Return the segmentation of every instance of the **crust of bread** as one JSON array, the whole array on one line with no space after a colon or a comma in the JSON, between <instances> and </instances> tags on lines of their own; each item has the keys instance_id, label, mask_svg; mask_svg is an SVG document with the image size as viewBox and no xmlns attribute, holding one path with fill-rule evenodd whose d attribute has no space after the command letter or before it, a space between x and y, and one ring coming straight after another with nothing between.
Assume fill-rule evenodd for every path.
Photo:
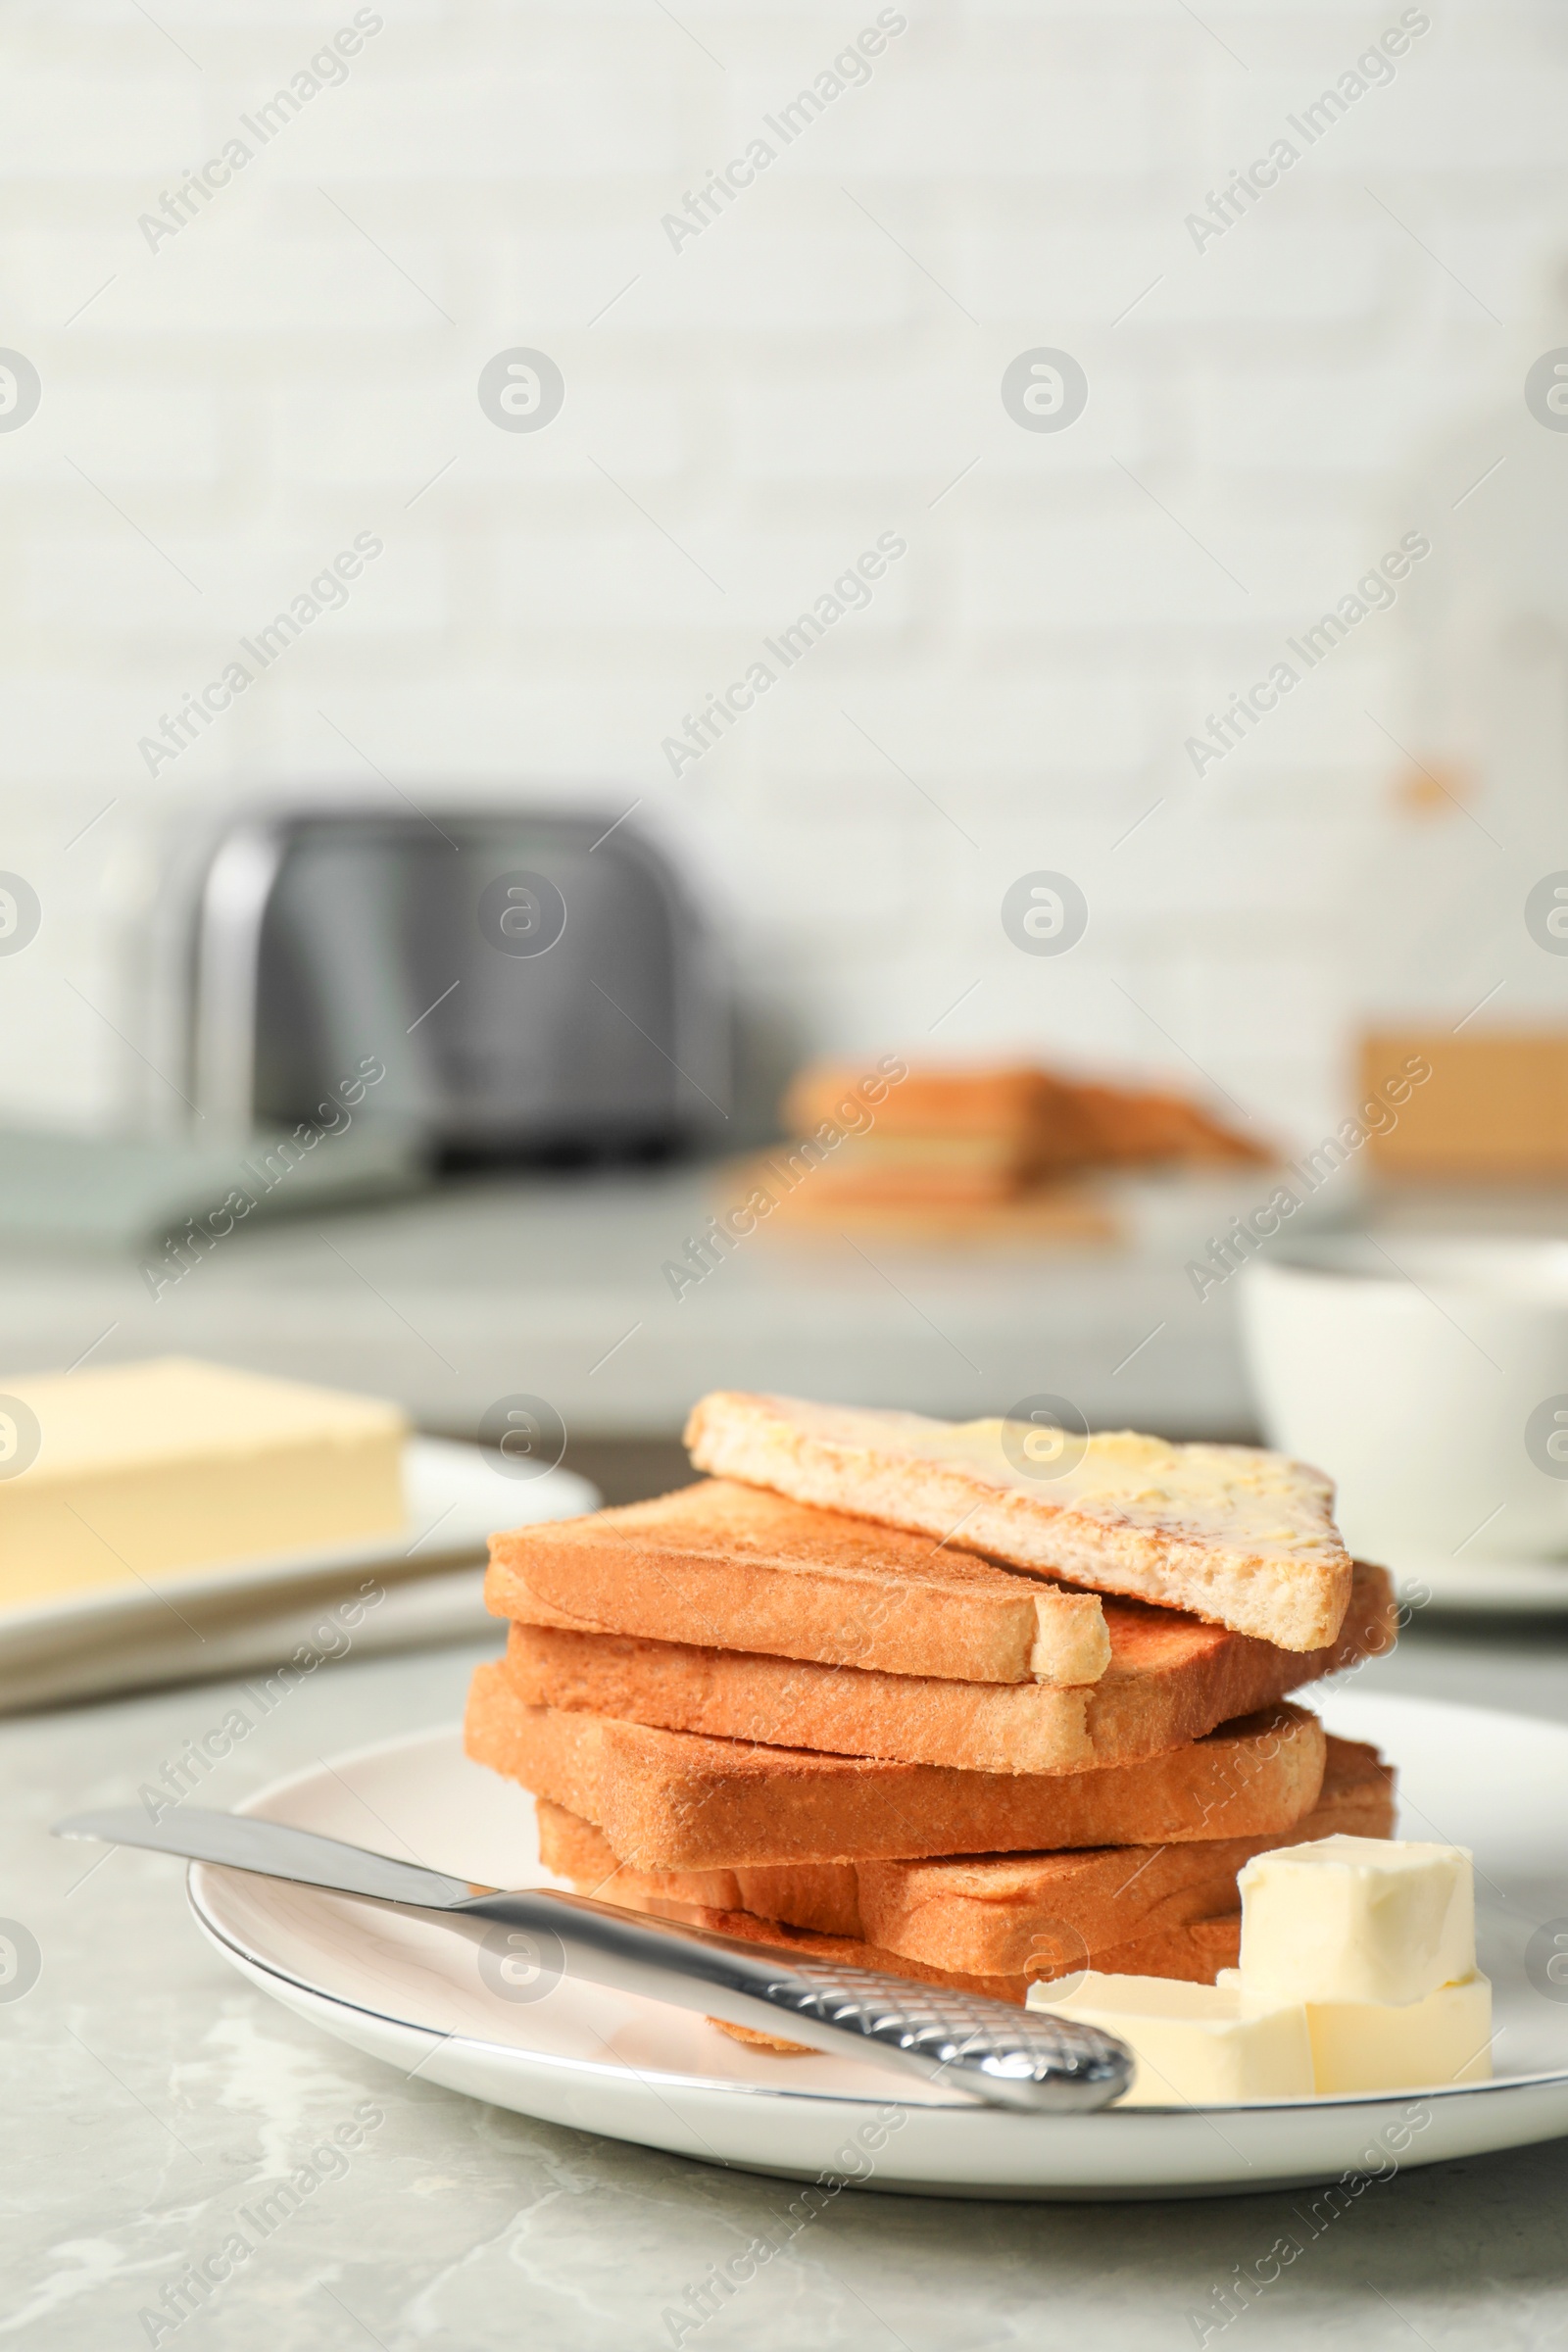
<instances>
[{"instance_id":1,"label":"crust of bread","mask_svg":"<svg viewBox=\"0 0 1568 2352\"><path fill-rule=\"evenodd\" d=\"M1129 1762L1176 1748L1310 1682L1393 1645L1393 1583L1384 1569L1360 1564L1341 1635L1322 1652L1293 1653L1178 1614L1113 1600L1104 1604L1112 1663L1100 1683L1086 1689L970 1683L885 1673L612 1634L575 1632L526 1621L514 1623L507 1651L508 1678L523 1701L688 1732L849 1755L998 1773L1062 1773Z\"/></svg>"},{"instance_id":2,"label":"crust of bread","mask_svg":"<svg viewBox=\"0 0 1568 2352\"><path fill-rule=\"evenodd\" d=\"M700 1400L689 1419L684 1439L694 1463L710 1474L767 1488L802 1502L933 1536L1023 1570L1178 1609L1293 1650L1309 1651L1334 1641L1349 1600L1350 1563L1324 1503L1314 1539L1294 1550L1203 1532L1189 1512L1173 1511L1168 1523L1074 1503L1068 1489L1044 1478L1026 1488L997 1483L960 1458L948 1459L929 1449L947 1426L915 1416L816 1406L792 1398L717 1391ZM1180 1459L1218 1478L1261 1461L1279 1471L1279 1459L1244 1447L1175 1448ZM1303 1498L1331 1493L1316 1473L1290 1465Z\"/></svg>"},{"instance_id":3,"label":"crust of bread","mask_svg":"<svg viewBox=\"0 0 1568 2352\"><path fill-rule=\"evenodd\" d=\"M466 1724L466 1746L471 1757L604 1828L615 1852L641 1869L678 1868L1123 1844L1178 1842L1224 1836L1275 1836L1312 1809L1324 1773L1324 1733L1316 1717L1288 1703L1222 1727L1202 1740L1147 1761L1066 1775L997 1775L929 1765L881 1762L720 1740L525 1703L517 1698L499 1660L474 1670Z\"/></svg>"},{"instance_id":4,"label":"crust of bread","mask_svg":"<svg viewBox=\"0 0 1568 2352\"><path fill-rule=\"evenodd\" d=\"M738 2024L709 2016L705 2022L729 2037L760 2052L782 2057L812 2056L819 2054L813 2047L782 2040Z\"/></svg>"},{"instance_id":5,"label":"crust of bread","mask_svg":"<svg viewBox=\"0 0 1568 2352\"><path fill-rule=\"evenodd\" d=\"M1041 1583L920 1536L806 1506L753 1485L708 1480L653 1500L569 1520L512 1530L492 1538L485 1602L495 1615L570 1629L690 1641L715 1647L960 1681L1082 1685L1097 1681L1111 1660L1109 1640L1099 1596Z\"/></svg>"},{"instance_id":6,"label":"crust of bread","mask_svg":"<svg viewBox=\"0 0 1568 2352\"><path fill-rule=\"evenodd\" d=\"M636 1907L657 1900L737 1911L819 1934L851 1936L930 1966L977 1977L1056 1975L1082 1965L1108 1968L1107 1954L1236 1911L1238 1871L1258 1851L1332 1836L1392 1837L1395 1824L1394 1775L1374 1747L1330 1737L1319 1802L1287 1832L1157 1847L696 1871L642 1872L619 1860L601 1829L543 1798L537 1801L541 1859L546 1869L587 1891Z\"/></svg>"}]
</instances>

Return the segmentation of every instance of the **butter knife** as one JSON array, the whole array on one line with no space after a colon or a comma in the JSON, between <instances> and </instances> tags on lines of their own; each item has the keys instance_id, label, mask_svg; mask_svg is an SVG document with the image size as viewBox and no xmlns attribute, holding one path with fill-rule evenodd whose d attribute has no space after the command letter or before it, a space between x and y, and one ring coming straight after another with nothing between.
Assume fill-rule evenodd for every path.
<instances>
[{"instance_id":1,"label":"butter knife","mask_svg":"<svg viewBox=\"0 0 1568 2352\"><path fill-rule=\"evenodd\" d=\"M500 1890L258 1817L184 1806L154 1824L139 1807L77 1814L54 1825L56 1836L130 1845L493 1926L503 1932L488 1980L505 1991L510 1981L534 1999L564 1975L660 2000L837 2055L874 2059L1007 2108L1037 2112L1086 2112L1106 2106L1128 2087L1134 2063L1122 2043L1085 2023L947 1987L808 1957L661 1919L582 1895L542 1888Z\"/></svg>"}]
</instances>

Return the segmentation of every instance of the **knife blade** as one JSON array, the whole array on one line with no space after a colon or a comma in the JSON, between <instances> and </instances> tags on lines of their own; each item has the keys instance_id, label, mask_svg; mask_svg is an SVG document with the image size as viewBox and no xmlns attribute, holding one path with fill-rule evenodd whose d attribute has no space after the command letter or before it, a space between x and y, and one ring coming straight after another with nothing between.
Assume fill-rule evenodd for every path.
<instances>
[{"instance_id":1,"label":"knife blade","mask_svg":"<svg viewBox=\"0 0 1568 2352\"><path fill-rule=\"evenodd\" d=\"M55 1824L54 1835L150 1849L466 1921L489 1922L501 1936L484 1940L493 1963L484 1980L513 1997L540 1998L567 1976L654 1998L838 2056L857 2054L970 2093L993 2105L1033 2112L1087 2112L1106 2106L1129 2086L1134 2062L1120 2041L1085 2023L969 1993L742 1940L558 1889L491 1887L267 1819L186 1806L155 1823L137 1807L80 1813Z\"/></svg>"}]
</instances>

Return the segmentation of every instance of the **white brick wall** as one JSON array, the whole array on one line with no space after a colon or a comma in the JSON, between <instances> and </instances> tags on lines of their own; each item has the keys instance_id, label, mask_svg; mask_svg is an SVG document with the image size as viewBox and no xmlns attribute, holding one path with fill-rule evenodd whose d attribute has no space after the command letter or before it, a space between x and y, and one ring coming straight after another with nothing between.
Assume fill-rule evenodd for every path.
<instances>
[{"instance_id":1,"label":"white brick wall","mask_svg":"<svg viewBox=\"0 0 1568 2352\"><path fill-rule=\"evenodd\" d=\"M1166 0L907 1L908 25L704 233L673 251L661 221L847 47L877 8L639 0L377 0L383 26L194 219L151 251L137 221L323 47L353 8L166 0L157 22L113 0L63 0L0 29L0 221L7 234L1 336L42 374L39 413L0 442L0 867L27 875L46 909L38 940L0 965L0 1117L112 1121L141 1093L129 1048L137 928L160 824L263 790L382 793L353 746L423 799L524 788L637 798L684 830L740 941L744 986L808 1047L1026 1048L1213 1082L1294 1136L1333 1113L1349 1032L1368 1009L1464 1006L1505 968L1515 1004L1553 1012L1558 976L1518 947L1518 896L1561 858L1555 671L1509 671L1520 615L1568 646L1562 549L1568 444L1524 415L1524 369L1568 333L1568 34L1552 8L1455 0L1256 207L1199 252L1184 220L1397 19L1400 8L1235 0L1196 16ZM1410 527L1434 539L1422 576L1200 780L1183 743ZM362 529L386 550L335 611L155 782L136 740ZM886 529L909 554L731 736L674 782L662 739ZM1071 871L1091 898L1089 935L1059 963L1021 956L1000 930L1002 892L1036 866ZM568 386L564 413L537 436L497 431L475 399L483 363L515 343L549 350ZM1089 410L1059 436L1020 430L998 396L1007 361L1038 344L1069 349L1089 373ZM1426 761L1462 757L1498 854L1463 814L1410 814L1394 736ZM1509 468L1464 500L1494 451Z\"/></svg>"}]
</instances>

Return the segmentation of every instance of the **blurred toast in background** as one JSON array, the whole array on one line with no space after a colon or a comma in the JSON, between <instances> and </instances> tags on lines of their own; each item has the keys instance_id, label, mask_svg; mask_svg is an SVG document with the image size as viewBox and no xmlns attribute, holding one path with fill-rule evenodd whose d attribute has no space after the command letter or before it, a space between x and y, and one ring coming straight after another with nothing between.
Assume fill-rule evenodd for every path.
<instances>
[{"instance_id":1,"label":"blurred toast in background","mask_svg":"<svg viewBox=\"0 0 1568 2352\"><path fill-rule=\"evenodd\" d=\"M1082 1165L1085 1152L1071 1088L1042 1069L1021 1063L960 1070L911 1068L875 1107L874 1121L853 1126L820 1173L826 1190L852 1190L889 1200L987 1200L1013 1196L1041 1178ZM826 1140L823 1130L846 1123L843 1106L856 1099L853 1073L845 1066L817 1062L797 1073L782 1105L783 1124L792 1138Z\"/></svg>"},{"instance_id":2,"label":"blurred toast in background","mask_svg":"<svg viewBox=\"0 0 1568 2352\"><path fill-rule=\"evenodd\" d=\"M1032 1063L907 1067L869 1102L850 1065L819 1061L800 1071L785 1094L781 1116L789 1141L728 1171L727 1188L736 1202L766 1199L758 1215L784 1229L859 1229L941 1243L973 1239L1102 1242L1118 1239L1118 1219L1090 1182L1097 1174L1137 1168L1232 1166L1269 1163L1275 1156L1179 1095L1080 1083Z\"/></svg>"},{"instance_id":3,"label":"blurred toast in background","mask_svg":"<svg viewBox=\"0 0 1568 2352\"><path fill-rule=\"evenodd\" d=\"M1073 1082L1032 1063L971 1068L910 1067L860 1125L853 1123L819 1172L818 1190L894 1200L993 1200L1012 1197L1043 1180L1097 1167L1185 1162L1262 1162L1272 1156L1180 1096ZM818 1062L800 1071L784 1098L783 1122L791 1137L826 1140L823 1130L846 1125L842 1106L856 1100L854 1075L847 1066Z\"/></svg>"}]
</instances>

